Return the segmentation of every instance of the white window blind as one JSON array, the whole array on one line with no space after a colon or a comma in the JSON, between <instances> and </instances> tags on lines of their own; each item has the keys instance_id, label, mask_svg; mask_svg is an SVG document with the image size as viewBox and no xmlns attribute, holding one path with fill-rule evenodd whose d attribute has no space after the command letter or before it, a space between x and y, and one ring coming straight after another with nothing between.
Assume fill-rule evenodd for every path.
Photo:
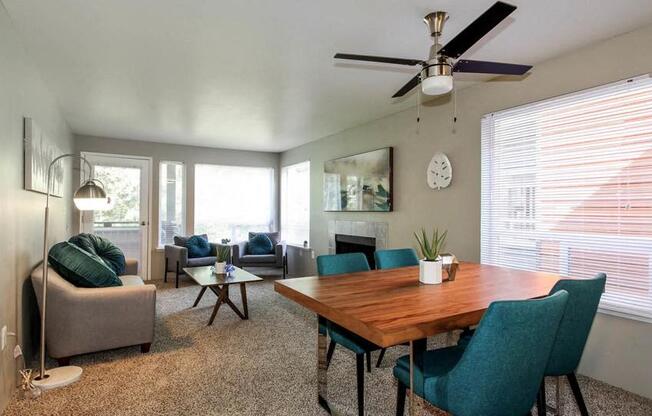
<instances>
[{"instance_id":1,"label":"white window blind","mask_svg":"<svg viewBox=\"0 0 652 416\"><path fill-rule=\"evenodd\" d=\"M183 163L179 162L161 161L159 168L159 239L158 246L162 247L167 244L173 244L173 236L185 235L185 171Z\"/></svg>"},{"instance_id":2,"label":"white window blind","mask_svg":"<svg viewBox=\"0 0 652 416\"><path fill-rule=\"evenodd\" d=\"M270 168L249 167L196 164L195 169L195 222L194 229L196 234L207 233L211 242L219 242L224 238L229 238L233 243L248 240L248 232L268 232L273 230L275 214L274 203L274 169Z\"/></svg>"},{"instance_id":3,"label":"white window blind","mask_svg":"<svg viewBox=\"0 0 652 416\"><path fill-rule=\"evenodd\" d=\"M309 241L310 225L310 161L303 162L283 167L281 173L281 233L283 240L289 243L301 244L305 241Z\"/></svg>"},{"instance_id":4,"label":"white window blind","mask_svg":"<svg viewBox=\"0 0 652 416\"><path fill-rule=\"evenodd\" d=\"M487 115L482 118L482 172L481 259L483 263L528 270L545 271L576 278L590 277L599 272L607 272L607 287L600 306L603 311L652 322L652 78L643 76Z\"/></svg>"}]
</instances>

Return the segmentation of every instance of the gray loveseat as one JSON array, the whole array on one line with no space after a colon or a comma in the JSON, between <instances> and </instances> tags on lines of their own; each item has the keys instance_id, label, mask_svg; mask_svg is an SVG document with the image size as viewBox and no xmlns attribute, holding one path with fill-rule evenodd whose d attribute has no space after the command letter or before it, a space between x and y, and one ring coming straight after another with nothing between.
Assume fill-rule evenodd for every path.
<instances>
[{"instance_id":1,"label":"gray loveseat","mask_svg":"<svg viewBox=\"0 0 652 416\"><path fill-rule=\"evenodd\" d=\"M284 279L287 273L286 246L283 242L279 241L279 232L273 232L255 233L249 232L249 239L256 234L266 234L270 239L274 246L274 253L261 255L256 255L248 253L248 241L244 241L234 245L232 249L232 263L236 266L241 268L252 267L282 268L282 275Z\"/></svg>"},{"instance_id":2,"label":"gray loveseat","mask_svg":"<svg viewBox=\"0 0 652 416\"><path fill-rule=\"evenodd\" d=\"M140 345L142 353L148 352L154 337L156 290L154 285L144 283L137 274L138 262L128 258L126 274L119 277L124 286L100 288L83 288L75 286L64 279L50 267L48 273L47 313L46 326L46 342L48 355L58 360L59 365L68 365L71 356L129 346ZM40 309L43 284L43 275L42 266L38 266L30 275Z\"/></svg>"},{"instance_id":3,"label":"gray loveseat","mask_svg":"<svg viewBox=\"0 0 652 416\"><path fill-rule=\"evenodd\" d=\"M165 245L164 249L165 253L164 280L167 283L167 275L169 271L175 271L175 285L177 289L179 285L179 275L184 274L183 269L185 267L193 267L208 266L212 265L216 262L217 244L210 243L211 249L210 257L189 258L186 243L190 236L174 236L174 245ZM207 234L202 234L201 236L208 240ZM175 267L171 270L170 267Z\"/></svg>"}]
</instances>

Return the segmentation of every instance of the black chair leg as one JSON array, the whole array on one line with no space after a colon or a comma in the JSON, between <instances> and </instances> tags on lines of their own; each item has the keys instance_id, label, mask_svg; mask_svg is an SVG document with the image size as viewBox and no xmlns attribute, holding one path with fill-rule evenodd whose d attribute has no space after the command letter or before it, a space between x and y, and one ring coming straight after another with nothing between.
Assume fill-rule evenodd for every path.
<instances>
[{"instance_id":1,"label":"black chair leg","mask_svg":"<svg viewBox=\"0 0 652 416\"><path fill-rule=\"evenodd\" d=\"M588 410L584 401L575 373L567 374L567 378L581 414L583 416L588 416L589 414Z\"/></svg>"},{"instance_id":2,"label":"black chair leg","mask_svg":"<svg viewBox=\"0 0 652 416\"><path fill-rule=\"evenodd\" d=\"M329 366L336 346L336 345L335 341L331 340L328 348L326 362L326 368L328 369Z\"/></svg>"},{"instance_id":3,"label":"black chair leg","mask_svg":"<svg viewBox=\"0 0 652 416\"><path fill-rule=\"evenodd\" d=\"M164 282L167 282L167 278L168 264L168 259L169 258L165 257L164 278Z\"/></svg>"},{"instance_id":4,"label":"black chair leg","mask_svg":"<svg viewBox=\"0 0 652 416\"><path fill-rule=\"evenodd\" d=\"M545 377L541 382L539 391L537 397L537 412L538 416L546 416L547 408L546 404L545 381Z\"/></svg>"},{"instance_id":5,"label":"black chair leg","mask_svg":"<svg viewBox=\"0 0 652 416\"><path fill-rule=\"evenodd\" d=\"M365 354L356 354L356 364L357 386L358 412L358 416L364 416L364 366Z\"/></svg>"},{"instance_id":6,"label":"black chair leg","mask_svg":"<svg viewBox=\"0 0 652 416\"><path fill-rule=\"evenodd\" d=\"M386 350L384 347L383 349L381 349L380 353L377 360L376 367L377 368L379 368L381 364L385 354Z\"/></svg>"},{"instance_id":7,"label":"black chair leg","mask_svg":"<svg viewBox=\"0 0 652 416\"><path fill-rule=\"evenodd\" d=\"M176 265L176 280L175 287L178 288L179 286L179 263L177 260Z\"/></svg>"},{"instance_id":8,"label":"black chair leg","mask_svg":"<svg viewBox=\"0 0 652 416\"><path fill-rule=\"evenodd\" d=\"M366 354L366 358L367 372L371 373L371 352L367 352Z\"/></svg>"},{"instance_id":9,"label":"black chair leg","mask_svg":"<svg viewBox=\"0 0 652 416\"><path fill-rule=\"evenodd\" d=\"M397 393L396 416L404 416L404 412L406 399L406 392L407 388L404 384L399 381L398 383L397 392Z\"/></svg>"}]
</instances>

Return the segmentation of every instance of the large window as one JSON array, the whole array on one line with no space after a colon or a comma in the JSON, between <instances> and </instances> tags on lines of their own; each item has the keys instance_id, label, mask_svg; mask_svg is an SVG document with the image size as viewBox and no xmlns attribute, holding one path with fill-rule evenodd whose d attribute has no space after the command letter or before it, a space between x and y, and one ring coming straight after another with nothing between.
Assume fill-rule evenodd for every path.
<instances>
[{"instance_id":1,"label":"large window","mask_svg":"<svg viewBox=\"0 0 652 416\"><path fill-rule=\"evenodd\" d=\"M482 119L482 207L481 252L482 262L501 266L550 272L576 278L590 277L599 272L607 272L607 287L601 303L601 311L652 321L652 79L644 76L487 115Z\"/></svg>"},{"instance_id":2,"label":"large window","mask_svg":"<svg viewBox=\"0 0 652 416\"><path fill-rule=\"evenodd\" d=\"M162 247L167 244L172 244L174 235L185 235L185 180L184 175L185 171L183 163L177 162L172 162L164 161L160 163L159 174L159 239L158 246Z\"/></svg>"},{"instance_id":3,"label":"large window","mask_svg":"<svg viewBox=\"0 0 652 416\"><path fill-rule=\"evenodd\" d=\"M274 205L274 170L270 168L245 167L198 164L195 168L195 224L194 229L196 234L206 233L211 241L217 242L224 238L228 238L233 242L247 240L249 231L260 232L273 230L275 214Z\"/></svg>"},{"instance_id":4,"label":"large window","mask_svg":"<svg viewBox=\"0 0 652 416\"><path fill-rule=\"evenodd\" d=\"M310 223L310 162L307 161L288 166L282 168L281 175L281 233L283 240L289 243L301 244L305 241L309 241Z\"/></svg>"}]
</instances>

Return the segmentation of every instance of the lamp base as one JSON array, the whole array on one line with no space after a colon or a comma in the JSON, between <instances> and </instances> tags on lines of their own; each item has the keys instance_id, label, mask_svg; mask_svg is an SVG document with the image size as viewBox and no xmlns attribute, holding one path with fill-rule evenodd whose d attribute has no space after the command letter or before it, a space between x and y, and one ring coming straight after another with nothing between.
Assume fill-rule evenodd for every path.
<instances>
[{"instance_id":1,"label":"lamp base","mask_svg":"<svg viewBox=\"0 0 652 416\"><path fill-rule=\"evenodd\" d=\"M65 386L73 383L79 380L82 374L82 368L75 366L64 366L62 367L58 367L45 371L46 377L42 379L34 379L33 384L42 390L49 390Z\"/></svg>"}]
</instances>

